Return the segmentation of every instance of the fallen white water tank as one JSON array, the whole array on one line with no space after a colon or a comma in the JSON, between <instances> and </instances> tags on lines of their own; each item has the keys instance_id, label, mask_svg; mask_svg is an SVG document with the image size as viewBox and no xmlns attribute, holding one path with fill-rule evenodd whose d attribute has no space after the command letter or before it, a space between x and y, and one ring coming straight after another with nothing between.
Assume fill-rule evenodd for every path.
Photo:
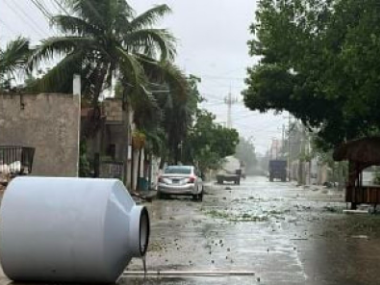
<instances>
[{"instance_id":1,"label":"fallen white water tank","mask_svg":"<svg viewBox=\"0 0 380 285\"><path fill-rule=\"evenodd\" d=\"M145 255L147 249L150 229L148 212L144 206L137 206L121 182L113 179L50 178L42 177L19 177L12 180L5 193L0 210L0 259L5 274L13 281L43 282L112 283L116 281L133 257L141 257Z\"/></svg>"}]
</instances>

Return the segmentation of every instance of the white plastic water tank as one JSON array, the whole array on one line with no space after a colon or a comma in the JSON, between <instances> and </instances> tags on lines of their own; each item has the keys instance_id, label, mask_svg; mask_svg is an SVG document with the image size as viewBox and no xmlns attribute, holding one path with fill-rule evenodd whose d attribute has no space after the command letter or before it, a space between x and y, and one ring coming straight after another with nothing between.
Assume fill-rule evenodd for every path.
<instances>
[{"instance_id":1,"label":"white plastic water tank","mask_svg":"<svg viewBox=\"0 0 380 285\"><path fill-rule=\"evenodd\" d=\"M148 212L144 206L137 206L121 182L113 179L50 178L42 177L20 177L14 179L9 185L5 193L0 210L0 254L1 264L6 275L14 281L50 282L62 282L111 283L116 281L132 258L144 256L147 249L150 229Z\"/></svg>"}]
</instances>

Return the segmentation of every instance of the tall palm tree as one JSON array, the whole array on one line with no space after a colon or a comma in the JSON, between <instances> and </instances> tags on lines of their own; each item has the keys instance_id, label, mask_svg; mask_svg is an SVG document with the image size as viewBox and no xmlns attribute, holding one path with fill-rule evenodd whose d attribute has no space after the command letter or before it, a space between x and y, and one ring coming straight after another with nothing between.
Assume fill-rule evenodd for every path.
<instances>
[{"instance_id":1,"label":"tall palm tree","mask_svg":"<svg viewBox=\"0 0 380 285\"><path fill-rule=\"evenodd\" d=\"M171 11L167 5L156 6L137 17L132 8L123 0L64 0L71 15L59 15L52 18L51 23L63 34L45 39L41 45L37 47L29 63L31 68L43 60L61 57L60 62L45 75L39 82L39 86L49 90L64 89L70 88L72 75L76 72L81 73L85 90L84 94L90 94L93 105L97 105L101 92L112 85L112 78L120 79L125 88L127 95L133 98L150 97L150 92L148 86L148 81L165 81L184 94L186 88L182 73L172 63L175 53L174 38L166 29L158 29L153 27L157 20Z\"/></svg>"},{"instance_id":2,"label":"tall palm tree","mask_svg":"<svg viewBox=\"0 0 380 285\"><path fill-rule=\"evenodd\" d=\"M5 49L3 50L0 49L0 90L5 91L3 90L8 90L11 86L11 82L15 77L18 71L23 68L25 64L30 53L29 44L29 40L19 37L18 38L8 43Z\"/></svg>"}]
</instances>

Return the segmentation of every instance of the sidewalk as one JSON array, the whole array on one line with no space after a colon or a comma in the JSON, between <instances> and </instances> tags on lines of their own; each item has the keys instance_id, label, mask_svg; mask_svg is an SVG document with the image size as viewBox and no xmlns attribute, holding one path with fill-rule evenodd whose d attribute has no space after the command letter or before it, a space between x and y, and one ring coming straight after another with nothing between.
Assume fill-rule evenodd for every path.
<instances>
[{"instance_id":1,"label":"sidewalk","mask_svg":"<svg viewBox=\"0 0 380 285\"><path fill-rule=\"evenodd\" d=\"M155 190L149 190L145 191L133 192L131 194L135 202L152 202L157 196L157 191Z\"/></svg>"}]
</instances>

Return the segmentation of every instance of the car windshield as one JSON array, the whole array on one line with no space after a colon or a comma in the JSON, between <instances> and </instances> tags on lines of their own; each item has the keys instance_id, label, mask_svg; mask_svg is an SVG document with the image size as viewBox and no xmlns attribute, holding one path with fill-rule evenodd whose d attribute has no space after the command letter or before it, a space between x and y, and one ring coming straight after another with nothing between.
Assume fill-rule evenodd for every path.
<instances>
[{"instance_id":1,"label":"car windshield","mask_svg":"<svg viewBox=\"0 0 380 285\"><path fill-rule=\"evenodd\" d=\"M191 167L176 166L174 167L167 167L165 170L165 174L191 174Z\"/></svg>"}]
</instances>

